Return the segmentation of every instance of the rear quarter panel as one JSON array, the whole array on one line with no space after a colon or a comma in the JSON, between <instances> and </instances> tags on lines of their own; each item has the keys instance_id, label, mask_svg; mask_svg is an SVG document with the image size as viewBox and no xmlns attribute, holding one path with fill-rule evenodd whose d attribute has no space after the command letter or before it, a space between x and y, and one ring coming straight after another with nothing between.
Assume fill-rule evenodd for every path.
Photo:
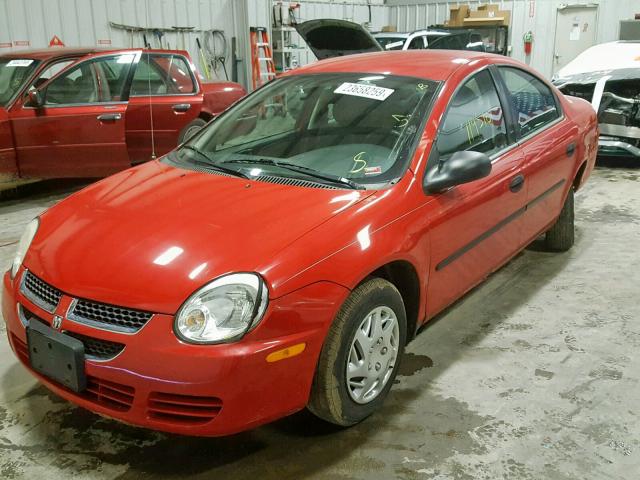
<instances>
[{"instance_id":1,"label":"rear quarter panel","mask_svg":"<svg viewBox=\"0 0 640 480\"><path fill-rule=\"evenodd\" d=\"M207 82L202 84L202 89L204 97L202 108L202 112L212 117L219 115L223 111L238 100L246 95L245 89L239 84L232 82Z\"/></svg>"},{"instance_id":2,"label":"rear quarter panel","mask_svg":"<svg viewBox=\"0 0 640 480\"><path fill-rule=\"evenodd\" d=\"M599 131L598 126L597 115L591 104L585 100L576 97L566 96L562 97L566 116L575 124L578 129L578 135L580 140L577 145L577 154L575 158L576 163L574 173L575 182L573 187L577 190L583 185L589 177L595 165L597 156Z\"/></svg>"}]
</instances>

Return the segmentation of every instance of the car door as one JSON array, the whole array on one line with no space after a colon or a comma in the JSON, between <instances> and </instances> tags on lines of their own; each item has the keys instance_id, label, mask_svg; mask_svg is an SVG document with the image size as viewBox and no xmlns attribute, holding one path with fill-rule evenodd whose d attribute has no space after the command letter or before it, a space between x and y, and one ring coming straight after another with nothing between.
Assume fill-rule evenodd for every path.
<instances>
[{"instance_id":1,"label":"car door","mask_svg":"<svg viewBox=\"0 0 640 480\"><path fill-rule=\"evenodd\" d=\"M130 166L126 148L124 126L127 107L126 85L130 80L130 68L136 55L133 52L95 57L76 63L63 70L40 87L42 105L33 105L26 95L12 110L10 115L21 176L44 177L95 177L104 176Z\"/></svg>"},{"instance_id":2,"label":"car door","mask_svg":"<svg viewBox=\"0 0 640 480\"><path fill-rule=\"evenodd\" d=\"M523 226L523 241L527 242L531 241L548 228L559 214L568 188L567 179L571 179L575 163L577 128L570 122L564 120L558 100L550 87L530 73L518 68L505 66L498 69L513 106L513 114L516 121L516 134L524 155L525 164L523 171L528 193L526 216Z\"/></svg>"},{"instance_id":3,"label":"car door","mask_svg":"<svg viewBox=\"0 0 640 480\"><path fill-rule=\"evenodd\" d=\"M465 81L454 94L440 124L437 137L427 165L427 174L442 162L446 162L456 151L471 150L486 153L492 160L492 170L486 178L457 186L434 196L437 214L430 223L430 248L431 262L429 275L427 309L429 317L440 311L483 279L517 252L521 245L521 229L523 208L526 202L526 189L520 180L524 157L514 143L505 108L500 98L490 69L485 68Z\"/></svg>"},{"instance_id":4,"label":"car door","mask_svg":"<svg viewBox=\"0 0 640 480\"><path fill-rule=\"evenodd\" d=\"M12 135L8 112L4 108L0 107L0 183L16 176L18 172Z\"/></svg>"},{"instance_id":5,"label":"car door","mask_svg":"<svg viewBox=\"0 0 640 480\"><path fill-rule=\"evenodd\" d=\"M127 145L130 157L134 163L142 162L167 153L177 146L179 136L182 129L199 115L203 101L203 94L195 77L190 62L182 55L167 53L154 53L144 52L137 63L132 82L126 128Z\"/></svg>"}]
</instances>

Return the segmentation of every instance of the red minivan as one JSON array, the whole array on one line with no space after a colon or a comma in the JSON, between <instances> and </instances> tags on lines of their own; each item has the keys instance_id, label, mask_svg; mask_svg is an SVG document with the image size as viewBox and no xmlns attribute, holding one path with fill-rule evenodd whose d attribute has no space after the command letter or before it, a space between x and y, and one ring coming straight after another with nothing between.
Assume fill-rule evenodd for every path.
<instances>
[{"instance_id":1,"label":"red minivan","mask_svg":"<svg viewBox=\"0 0 640 480\"><path fill-rule=\"evenodd\" d=\"M0 56L0 183L23 179L65 177L101 177L165 154L246 93L241 85L230 82L202 83L186 51L129 49L117 50L80 49L62 48L16 52Z\"/></svg>"}]
</instances>

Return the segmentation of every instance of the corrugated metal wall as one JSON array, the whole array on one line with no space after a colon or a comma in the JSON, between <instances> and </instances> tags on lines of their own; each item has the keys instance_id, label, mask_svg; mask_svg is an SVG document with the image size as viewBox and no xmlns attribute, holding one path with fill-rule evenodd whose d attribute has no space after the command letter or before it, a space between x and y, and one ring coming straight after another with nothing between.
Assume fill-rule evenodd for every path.
<instances>
[{"instance_id":1,"label":"corrugated metal wall","mask_svg":"<svg viewBox=\"0 0 640 480\"><path fill-rule=\"evenodd\" d=\"M511 56L521 61L525 61L545 75L550 76L552 71L556 14L558 7L569 4L598 4L597 44L618 39L619 20L633 18L633 13L640 13L640 0L593 0L576 2L555 0L517 0L483 1L474 0L461 2L430 0L387 0L388 14L388 23L397 27L398 31L410 31L436 24L442 24L449 16L449 9L461 3L470 5L473 10L480 5L491 3L499 5L501 9L511 10L511 24L510 33L512 49ZM532 55L527 58L524 54L523 35L529 31L534 32L534 42Z\"/></svg>"},{"instance_id":2,"label":"corrugated metal wall","mask_svg":"<svg viewBox=\"0 0 640 480\"><path fill-rule=\"evenodd\" d=\"M239 80L246 85L250 74L248 26L271 26L272 0L0 0L0 53L18 49L47 47L51 38L56 35L68 46L100 45L117 47L142 46L142 36L109 27L109 21L121 24L170 28L174 26L193 26L197 29L222 29L230 43L232 37L238 38L238 53L243 62L239 66ZM534 16L530 16L531 0L518 0L484 1L472 0L468 2L475 9L479 4L494 3L512 11L511 40L513 57L526 61L546 75L551 75L556 10L563 2L559 0L535 0ZM408 31L443 22L447 19L450 7L459 3L439 0L388 0L384 6L381 0L371 0L371 28L376 31L386 24L396 25L398 29ZM302 20L318 18L340 18L362 23L370 21L367 0L334 1L330 0L302 1L299 15ZM640 8L640 0L591 0L599 5L598 24L598 42L617 39L620 19L632 17ZM194 34L186 34L184 46L181 34L167 33L163 39L164 45L187 49L200 68ZM533 53L528 59L524 57L522 35L530 29L536 34ZM300 56L300 64L315 60L313 55L304 51ZM155 38L147 38L155 47L158 43ZM227 66L230 71L232 61L228 57ZM222 71L217 71L217 76L222 78Z\"/></svg>"},{"instance_id":3,"label":"corrugated metal wall","mask_svg":"<svg viewBox=\"0 0 640 480\"><path fill-rule=\"evenodd\" d=\"M238 55L244 61L238 65L239 80L247 87L250 73L249 56L249 26L271 27L272 0L0 0L0 52L33 48L46 48L54 35L58 36L66 46L142 47L143 41L141 33L131 34L124 30L110 27L109 22L133 26L170 28L174 26L190 26L204 30L219 29L224 31L230 45L232 36L238 39ZM330 0L316 0L301 3L300 19L325 18L345 18L361 23L369 20L367 0L355 0L337 3ZM182 34L167 32L162 39L164 46L187 49L197 65L201 70L196 43L196 35L202 39L202 34L184 34L184 44ZM382 0L372 0L372 24L378 29L388 22L387 12ZM301 59L302 64L316 59L312 54L304 52ZM158 39L147 33L147 39L154 47L158 47ZM220 68L216 73L217 77L224 78L223 72ZM227 57L227 66L230 75L231 59Z\"/></svg>"}]
</instances>

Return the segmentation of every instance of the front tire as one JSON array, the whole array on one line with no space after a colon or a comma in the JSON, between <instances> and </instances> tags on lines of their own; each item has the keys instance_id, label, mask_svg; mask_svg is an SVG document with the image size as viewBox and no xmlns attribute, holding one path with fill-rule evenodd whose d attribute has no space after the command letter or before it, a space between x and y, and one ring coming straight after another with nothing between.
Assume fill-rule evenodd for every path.
<instances>
[{"instance_id":1,"label":"front tire","mask_svg":"<svg viewBox=\"0 0 640 480\"><path fill-rule=\"evenodd\" d=\"M193 120L183 128L179 135L178 144L182 144L194 135L204 127L207 122L201 118L197 118Z\"/></svg>"},{"instance_id":2,"label":"front tire","mask_svg":"<svg viewBox=\"0 0 640 480\"><path fill-rule=\"evenodd\" d=\"M545 239L545 245L548 251L563 252L568 250L574 245L575 239L574 212L574 191L571 187L566 199L559 217L554 225L546 232Z\"/></svg>"},{"instance_id":3,"label":"front tire","mask_svg":"<svg viewBox=\"0 0 640 480\"><path fill-rule=\"evenodd\" d=\"M345 301L329 331L321 352L313 383L308 409L321 419L340 426L349 426L358 423L380 408L392 385L404 350L407 326L405 308L401 295L394 285L382 278L374 278L358 286Z\"/></svg>"}]
</instances>

